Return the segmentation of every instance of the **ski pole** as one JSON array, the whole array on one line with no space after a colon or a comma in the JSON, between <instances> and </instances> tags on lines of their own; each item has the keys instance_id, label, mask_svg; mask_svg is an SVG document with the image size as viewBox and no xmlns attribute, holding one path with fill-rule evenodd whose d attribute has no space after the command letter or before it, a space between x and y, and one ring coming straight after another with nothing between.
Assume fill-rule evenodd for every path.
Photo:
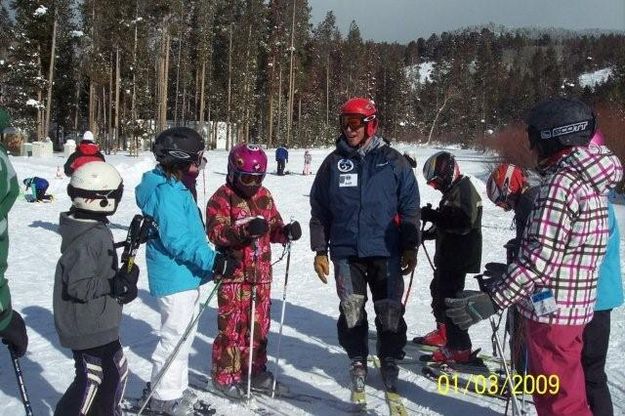
<instances>
[{"instance_id":1,"label":"ski pole","mask_svg":"<svg viewBox=\"0 0 625 416\"><path fill-rule=\"evenodd\" d=\"M252 242L253 252L254 274L254 280L252 284L251 302L250 319L250 335L248 355L248 369L247 392L247 397L248 405L251 398L251 381L252 375L253 353L253 341L255 325L255 313L257 289L256 285L257 275L258 245L256 237Z\"/></svg>"},{"instance_id":2,"label":"ski pole","mask_svg":"<svg viewBox=\"0 0 625 416\"><path fill-rule=\"evenodd\" d=\"M291 250L291 241L289 241L287 245L287 256L284 287L283 289L282 304L280 323L276 356L275 365L275 372L273 380L272 391L271 397L274 398L277 384L278 365L280 356L280 347L284 321L286 304L286 299L288 278L290 262Z\"/></svg>"},{"instance_id":3,"label":"ski pole","mask_svg":"<svg viewBox=\"0 0 625 416\"><path fill-rule=\"evenodd\" d=\"M410 293L413 281L415 270L413 269L411 273L409 282L406 294L403 302L403 306L405 307L407 303Z\"/></svg>"},{"instance_id":4,"label":"ski pole","mask_svg":"<svg viewBox=\"0 0 625 416\"><path fill-rule=\"evenodd\" d=\"M182 337L175 347L170 356L169 356L160 372L156 375L155 381L151 386L150 390L143 404L137 414L138 416L142 415L154 392L168 369L177 355L182 345L187 339L192 329L196 324L204 311L208 306L211 300L224 280L220 279L214 286L205 302L201 306L197 315L188 325Z\"/></svg>"},{"instance_id":5,"label":"ski pole","mask_svg":"<svg viewBox=\"0 0 625 416\"><path fill-rule=\"evenodd\" d=\"M33 416L33 412L28 396L26 388L23 377L23 374L19 360L14 350L11 346L8 346L11 358L19 389L20 396L24 407L26 416Z\"/></svg>"}]
</instances>

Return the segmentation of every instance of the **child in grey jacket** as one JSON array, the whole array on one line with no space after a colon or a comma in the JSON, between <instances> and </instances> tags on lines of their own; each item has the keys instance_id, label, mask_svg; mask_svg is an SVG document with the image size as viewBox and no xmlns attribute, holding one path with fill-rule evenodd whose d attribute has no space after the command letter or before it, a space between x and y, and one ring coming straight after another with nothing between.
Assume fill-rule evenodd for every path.
<instances>
[{"instance_id":1,"label":"child in grey jacket","mask_svg":"<svg viewBox=\"0 0 625 416\"><path fill-rule=\"evenodd\" d=\"M138 267L133 264L129 269L127 264L119 270L112 234L108 227L107 217L115 212L121 198L123 187L122 178L114 167L104 162L92 162L77 169L71 178L68 193L73 202L69 212L61 213L59 231L62 237L61 255L56 268L53 303L55 325L61 345L72 350L76 370L74 380L56 406L54 416L66 416L101 415L122 416L121 403L128 374L127 365L119 340L119 326L122 314L122 305L133 300L137 294Z\"/></svg>"}]
</instances>

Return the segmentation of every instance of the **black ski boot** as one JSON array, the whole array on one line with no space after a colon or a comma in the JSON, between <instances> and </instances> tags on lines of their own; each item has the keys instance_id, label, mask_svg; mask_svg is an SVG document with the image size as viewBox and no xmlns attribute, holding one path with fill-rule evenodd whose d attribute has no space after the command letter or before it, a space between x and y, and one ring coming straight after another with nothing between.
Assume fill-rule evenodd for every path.
<instances>
[{"instance_id":1,"label":"black ski boot","mask_svg":"<svg viewBox=\"0 0 625 416\"><path fill-rule=\"evenodd\" d=\"M380 370L383 381L387 390L392 391L396 391L396 388L398 379L399 369L397 364L395 358L391 357L384 357L380 359Z\"/></svg>"},{"instance_id":2,"label":"black ski boot","mask_svg":"<svg viewBox=\"0 0 625 416\"><path fill-rule=\"evenodd\" d=\"M350 371L350 377L352 385L352 390L360 392L360 391L364 391L366 383L367 371L367 367L366 362L361 358L355 358L351 360Z\"/></svg>"},{"instance_id":3,"label":"black ski boot","mask_svg":"<svg viewBox=\"0 0 625 416\"><path fill-rule=\"evenodd\" d=\"M253 374L251 380L251 389L252 391L267 395L271 395L274 381L274 375L269 371L265 370L256 374ZM282 383L276 381L276 387L275 394L278 396L284 396L288 395L289 391L288 387ZM247 385L247 379L243 379L240 384L244 387L248 386Z\"/></svg>"}]
</instances>

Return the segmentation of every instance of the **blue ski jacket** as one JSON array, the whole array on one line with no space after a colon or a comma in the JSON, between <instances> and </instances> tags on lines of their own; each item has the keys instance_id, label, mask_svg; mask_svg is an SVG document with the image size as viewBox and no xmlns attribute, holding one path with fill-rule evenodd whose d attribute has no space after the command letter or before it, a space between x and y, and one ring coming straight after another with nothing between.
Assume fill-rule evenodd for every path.
<instances>
[{"instance_id":1,"label":"blue ski jacket","mask_svg":"<svg viewBox=\"0 0 625 416\"><path fill-rule=\"evenodd\" d=\"M136 188L136 201L143 214L153 218L158 228L158 237L147 241L146 255L150 293L154 296L159 297L197 288L201 284L211 280L215 252L208 244L198 209L190 191L181 181L167 177L159 166L151 171L144 173L141 182Z\"/></svg>"},{"instance_id":2,"label":"blue ski jacket","mask_svg":"<svg viewBox=\"0 0 625 416\"><path fill-rule=\"evenodd\" d=\"M284 147L280 147L276 149L275 155L276 161L282 161L280 160L288 161L288 150Z\"/></svg>"},{"instance_id":3,"label":"blue ski jacket","mask_svg":"<svg viewBox=\"0 0 625 416\"><path fill-rule=\"evenodd\" d=\"M612 203L608 202L608 220L609 236L605 256L599 270L599 274L597 286L597 299L595 307L595 311L609 310L622 305L624 300L621 274L620 259L620 235L617 221Z\"/></svg>"},{"instance_id":4,"label":"blue ski jacket","mask_svg":"<svg viewBox=\"0 0 625 416\"><path fill-rule=\"evenodd\" d=\"M382 140L378 140L379 144L362 155L358 150L349 146L342 136L338 139L336 150L327 156L319 169L310 193L311 215L310 225L312 250L318 252L330 250L331 257L335 259L353 256L362 257L389 257L401 254L401 250L417 247L419 243L420 203L419 190L413 170L401 153L390 147Z\"/></svg>"}]
</instances>

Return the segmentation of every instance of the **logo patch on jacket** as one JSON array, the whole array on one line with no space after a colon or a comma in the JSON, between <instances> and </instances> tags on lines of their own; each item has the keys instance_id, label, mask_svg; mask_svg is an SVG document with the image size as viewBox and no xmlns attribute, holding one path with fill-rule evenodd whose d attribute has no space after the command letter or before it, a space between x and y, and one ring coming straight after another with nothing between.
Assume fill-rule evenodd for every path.
<instances>
[{"instance_id":1,"label":"logo patch on jacket","mask_svg":"<svg viewBox=\"0 0 625 416\"><path fill-rule=\"evenodd\" d=\"M351 172L354 168L354 162L348 159L340 159L337 164L338 171L342 173Z\"/></svg>"}]
</instances>

